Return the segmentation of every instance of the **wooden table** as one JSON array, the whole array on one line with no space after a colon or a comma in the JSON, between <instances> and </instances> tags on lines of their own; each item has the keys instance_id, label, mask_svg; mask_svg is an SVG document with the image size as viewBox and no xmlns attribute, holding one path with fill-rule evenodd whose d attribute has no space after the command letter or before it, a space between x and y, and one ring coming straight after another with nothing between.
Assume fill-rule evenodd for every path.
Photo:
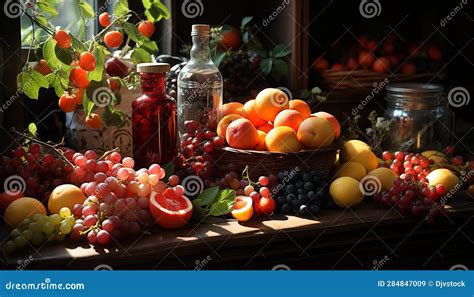
<instances>
[{"instance_id":1,"label":"wooden table","mask_svg":"<svg viewBox=\"0 0 474 297\"><path fill-rule=\"evenodd\" d=\"M244 223L240 223L230 219L215 218L210 222L193 225L183 229L170 231L155 229L149 234L106 248L88 246L86 242L79 243L70 242L50 243L35 252L30 251L3 258L8 269L93 269L97 267L110 267L114 269L271 269L276 265L282 264L292 269L449 269L452 265L459 264L474 268L473 259L474 200L464 197L457 197L447 208L450 217L434 225L425 225L415 218L403 217L395 211L366 203L354 209L339 209L325 210L315 219L311 219L280 215L274 216L271 220L263 218Z\"/></svg>"}]
</instances>

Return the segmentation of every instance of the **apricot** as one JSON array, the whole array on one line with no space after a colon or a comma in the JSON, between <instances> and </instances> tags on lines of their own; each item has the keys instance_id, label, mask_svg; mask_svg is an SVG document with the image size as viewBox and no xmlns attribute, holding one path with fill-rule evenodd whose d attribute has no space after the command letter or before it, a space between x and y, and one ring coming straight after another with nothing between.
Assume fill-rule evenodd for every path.
<instances>
[{"instance_id":1,"label":"apricot","mask_svg":"<svg viewBox=\"0 0 474 297\"><path fill-rule=\"evenodd\" d=\"M251 121L254 126L257 127L265 124L266 122L262 119L260 118L256 112L255 107L256 102L255 99L253 99L246 102L243 106L243 116Z\"/></svg>"},{"instance_id":2,"label":"apricot","mask_svg":"<svg viewBox=\"0 0 474 297\"><path fill-rule=\"evenodd\" d=\"M264 124L257 127L257 130L263 131L263 132L267 133L274 128L273 124L268 122Z\"/></svg>"},{"instance_id":3,"label":"apricot","mask_svg":"<svg viewBox=\"0 0 474 297\"><path fill-rule=\"evenodd\" d=\"M333 142L334 138L334 129L329 121L321 117L311 117L304 120L300 125L298 129L297 135L299 140L305 148L312 149L323 148L329 146Z\"/></svg>"},{"instance_id":4,"label":"apricot","mask_svg":"<svg viewBox=\"0 0 474 297\"><path fill-rule=\"evenodd\" d=\"M262 151L268 150L266 148L265 140L267 135L268 134L263 131L259 130L257 130L258 136L259 136L259 140L256 146L256 147L252 148L255 150Z\"/></svg>"},{"instance_id":5,"label":"apricot","mask_svg":"<svg viewBox=\"0 0 474 297\"><path fill-rule=\"evenodd\" d=\"M217 126L217 135L225 138L226 136L227 127L228 127L230 123L238 119L242 119L243 117L239 115L235 114L231 114L227 115L220 120Z\"/></svg>"},{"instance_id":6,"label":"apricot","mask_svg":"<svg viewBox=\"0 0 474 297\"><path fill-rule=\"evenodd\" d=\"M220 107L220 108L218 112L218 119L221 119L227 115L232 114L236 114L241 116L245 115L243 113L243 104L238 102L232 102L224 104Z\"/></svg>"},{"instance_id":7,"label":"apricot","mask_svg":"<svg viewBox=\"0 0 474 297\"><path fill-rule=\"evenodd\" d=\"M298 99L294 99L289 101L289 109L298 111L304 119L308 118L311 114L311 110L309 106L305 101Z\"/></svg>"},{"instance_id":8,"label":"apricot","mask_svg":"<svg viewBox=\"0 0 474 297\"><path fill-rule=\"evenodd\" d=\"M241 118L231 122L227 128L226 135L226 140L229 145L234 148L243 149L252 149L258 144L259 140L259 136L257 130L248 119Z\"/></svg>"},{"instance_id":9,"label":"apricot","mask_svg":"<svg viewBox=\"0 0 474 297\"><path fill-rule=\"evenodd\" d=\"M339 122L336 117L326 112L320 111L322 112L319 112L312 114L314 116L324 118L328 120L331 124L333 126L334 134L334 138L337 139L339 138L341 131L340 123Z\"/></svg>"},{"instance_id":10,"label":"apricot","mask_svg":"<svg viewBox=\"0 0 474 297\"><path fill-rule=\"evenodd\" d=\"M255 100L256 100L255 110L257 114L264 120L273 122L278 113L283 110L288 109L289 105L289 101L288 97L285 92L278 89L272 88L267 88L258 93Z\"/></svg>"},{"instance_id":11,"label":"apricot","mask_svg":"<svg viewBox=\"0 0 474 297\"><path fill-rule=\"evenodd\" d=\"M300 113L298 111L289 109L291 110L284 110L279 113L276 117L274 123L274 127L285 126L292 128L295 132L297 132L300 125L303 121L304 119Z\"/></svg>"},{"instance_id":12,"label":"apricot","mask_svg":"<svg viewBox=\"0 0 474 297\"><path fill-rule=\"evenodd\" d=\"M265 142L268 151L277 152L297 152L301 150L302 146L298 139L296 132L292 129L288 127L284 126L279 126L281 127L276 127L269 131L266 137Z\"/></svg>"}]
</instances>

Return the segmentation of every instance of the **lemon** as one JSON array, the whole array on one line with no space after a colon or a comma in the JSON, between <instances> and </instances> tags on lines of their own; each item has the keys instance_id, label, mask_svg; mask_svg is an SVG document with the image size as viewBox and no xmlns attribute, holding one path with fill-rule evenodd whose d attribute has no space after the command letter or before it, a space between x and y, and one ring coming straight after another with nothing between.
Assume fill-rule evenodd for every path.
<instances>
[{"instance_id":1,"label":"lemon","mask_svg":"<svg viewBox=\"0 0 474 297\"><path fill-rule=\"evenodd\" d=\"M343 147L341 150L340 159L342 163L349 162L356 162L361 164L366 168L366 172L372 170L378 167L379 162L377 157L372 151L369 145L359 140L351 140L344 143Z\"/></svg>"},{"instance_id":2,"label":"lemon","mask_svg":"<svg viewBox=\"0 0 474 297\"><path fill-rule=\"evenodd\" d=\"M84 194L81 189L74 185L70 184L64 184L56 187L51 193L48 202L48 210L52 213L58 214L62 207L66 207L72 210L75 204L82 204L86 198Z\"/></svg>"},{"instance_id":3,"label":"lemon","mask_svg":"<svg viewBox=\"0 0 474 297\"><path fill-rule=\"evenodd\" d=\"M347 162L338 166L335 171L335 178L337 178L345 176L351 177L359 181L366 175L366 171L365 167L361 164L356 162Z\"/></svg>"},{"instance_id":4,"label":"lemon","mask_svg":"<svg viewBox=\"0 0 474 297\"><path fill-rule=\"evenodd\" d=\"M459 183L459 179L453 172L448 169L444 168L439 168L441 169L436 169L429 173L426 177L428 179L430 187L431 186L436 186L437 184L441 184L445 187L446 191L450 191L453 187Z\"/></svg>"},{"instance_id":5,"label":"lemon","mask_svg":"<svg viewBox=\"0 0 474 297\"><path fill-rule=\"evenodd\" d=\"M423 156L429 159L433 160L437 163L447 162L446 161L446 156L441 152L433 150L429 150L421 153Z\"/></svg>"},{"instance_id":6,"label":"lemon","mask_svg":"<svg viewBox=\"0 0 474 297\"><path fill-rule=\"evenodd\" d=\"M390 169L385 167L381 167L370 171L367 175L375 176L380 182L381 184L382 191L384 191L390 189L393 185L394 181L396 177L395 173Z\"/></svg>"},{"instance_id":7,"label":"lemon","mask_svg":"<svg viewBox=\"0 0 474 297\"><path fill-rule=\"evenodd\" d=\"M39 214L46 215L47 213L45 208L42 203L38 200L33 198L28 197L24 197L16 200L10 203L6 209L4 215L5 220L11 228L15 228L21 224L24 219L33 217L35 214Z\"/></svg>"},{"instance_id":8,"label":"lemon","mask_svg":"<svg viewBox=\"0 0 474 297\"><path fill-rule=\"evenodd\" d=\"M330 187L329 192L335 203L337 205L342 208L347 207L353 207L359 204L363 199L363 194L360 189L359 182L355 179L351 177L341 177L336 179L331 183Z\"/></svg>"}]
</instances>

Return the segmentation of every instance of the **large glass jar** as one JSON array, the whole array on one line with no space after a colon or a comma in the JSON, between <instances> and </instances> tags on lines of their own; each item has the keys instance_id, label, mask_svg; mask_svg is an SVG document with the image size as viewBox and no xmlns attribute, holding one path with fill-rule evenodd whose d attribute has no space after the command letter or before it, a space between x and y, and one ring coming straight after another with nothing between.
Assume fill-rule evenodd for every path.
<instances>
[{"instance_id":1,"label":"large glass jar","mask_svg":"<svg viewBox=\"0 0 474 297\"><path fill-rule=\"evenodd\" d=\"M186 127L193 129L198 128L207 128L215 131L217 125L217 112L222 104L222 97L223 89L222 76L218 69L213 63L210 57L209 39L210 29L209 25L193 25L191 34L193 45L190 54L190 60L178 75L178 130L181 135L187 132Z\"/></svg>"},{"instance_id":2,"label":"large glass jar","mask_svg":"<svg viewBox=\"0 0 474 297\"><path fill-rule=\"evenodd\" d=\"M163 165L174 160L177 152L176 102L172 97L166 94L166 73L170 68L169 64L163 63L142 63L137 65L137 71L140 75L142 95L135 99L132 104L132 124L133 146L133 154L136 168L147 168L153 163L157 163Z\"/></svg>"},{"instance_id":3,"label":"large glass jar","mask_svg":"<svg viewBox=\"0 0 474 297\"><path fill-rule=\"evenodd\" d=\"M394 122L390 139L391 143L390 148L394 150L413 151L421 151L429 149L442 150L451 144L453 131L453 113L449 110L446 98L443 93L443 86L434 84L410 83L399 83L387 85L386 103L387 101L386 117Z\"/></svg>"}]
</instances>

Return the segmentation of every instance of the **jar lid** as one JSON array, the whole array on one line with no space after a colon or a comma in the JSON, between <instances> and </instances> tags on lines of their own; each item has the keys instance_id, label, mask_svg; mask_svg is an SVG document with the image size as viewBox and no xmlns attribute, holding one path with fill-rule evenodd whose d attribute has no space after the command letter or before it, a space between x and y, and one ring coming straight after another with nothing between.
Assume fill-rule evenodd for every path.
<instances>
[{"instance_id":1,"label":"jar lid","mask_svg":"<svg viewBox=\"0 0 474 297\"><path fill-rule=\"evenodd\" d=\"M210 33L210 26L206 24L193 24L192 27L191 36L208 36Z\"/></svg>"},{"instance_id":2,"label":"jar lid","mask_svg":"<svg viewBox=\"0 0 474 297\"><path fill-rule=\"evenodd\" d=\"M393 84L389 84L386 88L387 92L404 93L429 94L443 92L444 88L442 85L436 84L411 83L395 83Z\"/></svg>"},{"instance_id":3,"label":"jar lid","mask_svg":"<svg viewBox=\"0 0 474 297\"><path fill-rule=\"evenodd\" d=\"M139 63L137 66L137 72L142 73L165 73L169 71L170 69L170 65L167 63Z\"/></svg>"}]
</instances>

